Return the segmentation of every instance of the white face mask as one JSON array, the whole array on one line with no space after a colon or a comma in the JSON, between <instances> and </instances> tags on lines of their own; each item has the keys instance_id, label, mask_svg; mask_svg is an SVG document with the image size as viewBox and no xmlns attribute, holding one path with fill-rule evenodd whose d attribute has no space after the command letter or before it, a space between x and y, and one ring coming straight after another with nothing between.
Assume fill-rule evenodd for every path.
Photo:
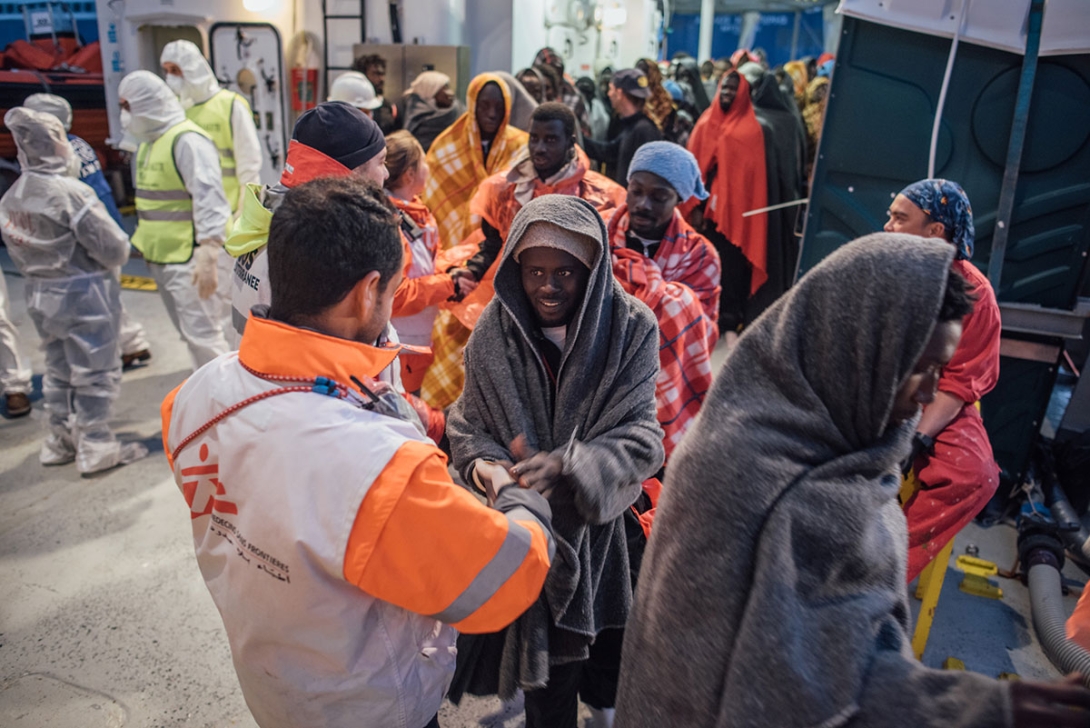
<instances>
[{"instance_id":1,"label":"white face mask","mask_svg":"<svg viewBox=\"0 0 1090 728\"><path fill-rule=\"evenodd\" d=\"M185 86L185 79L181 76L170 74L166 74L166 82L169 87L176 95L180 97Z\"/></svg>"},{"instance_id":2,"label":"white face mask","mask_svg":"<svg viewBox=\"0 0 1090 728\"><path fill-rule=\"evenodd\" d=\"M123 108L120 112L120 123L123 129L128 130L132 122L132 116L129 110Z\"/></svg>"}]
</instances>

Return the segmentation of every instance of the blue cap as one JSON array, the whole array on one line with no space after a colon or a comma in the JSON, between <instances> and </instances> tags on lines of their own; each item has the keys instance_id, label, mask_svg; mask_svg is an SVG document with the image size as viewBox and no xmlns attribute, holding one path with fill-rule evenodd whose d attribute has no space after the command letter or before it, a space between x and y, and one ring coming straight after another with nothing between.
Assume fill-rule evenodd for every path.
<instances>
[{"instance_id":1,"label":"blue cap","mask_svg":"<svg viewBox=\"0 0 1090 728\"><path fill-rule=\"evenodd\" d=\"M701 201L709 197L704 187L698 162L692 153L674 142L656 141L643 144L635 153L629 166L628 175L629 180L633 173L642 171L651 172L666 180L678 194L682 203L695 196Z\"/></svg>"}]
</instances>

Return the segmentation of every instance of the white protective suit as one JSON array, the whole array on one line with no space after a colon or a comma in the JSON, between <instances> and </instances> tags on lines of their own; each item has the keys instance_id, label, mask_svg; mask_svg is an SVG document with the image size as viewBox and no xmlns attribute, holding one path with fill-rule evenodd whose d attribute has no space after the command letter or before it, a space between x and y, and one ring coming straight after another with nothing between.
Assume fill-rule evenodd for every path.
<instances>
[{"instance_id":1,"label":"white protective suit","mask_svg":"<svg viewBox=\"0 0 1090 728\"><path fill-rule=\"evenodd\" d=\"M22 105L33 110L51 114L59 119L72 140L71 130L73 119L72 108L68 101L62 97L46 93L39 93L28 96ZM129 315L122 301L120 332L119 338L122 355L135 355L147 352L150 348L143 326ZM81 164L74 177L83 180L82 173L84 168ZM89 153L92 151L86 142L82 142ZM101 171L96 166L97 174L101 176ZM77 150L77 163L81 161ZM101 199L102 193L96 190ZM120 277L120 269L116 273Z\"/></svg>"},{"instance_id":2,"label":"white protective suit","mask_svg":"<svg viewBox=\"0 0 1090 728\"><path fill-rule=\"evenodd\" d=\"M0 394L30 394L32 372L26 360L19 351L17 331L10 318L9 296L4 276L0 273Z\"/></svg>"},{"instance_id":3,"label":"white protective suit","mask_svg":"<svg viewBox=\"0 0 1090 728\"><path fill-rule=\"evenodd\" d=\"M178 95L183 108L187 109L194 104L204 103L222 89L211 68L196 45L187 40L176 40L167 44L161 53L160 64L174 63L181 69L184 82ZM237 209L241 210L247 183L261 184L260 176L263 160L261 148L252 112L236 99L231 111L231 126L237 177L240 189ZM223 324L225 331L231 328L231 280L233 276L234 259L224 251L218 258L219 282L217 292L223 308Z\"/></svg>"},{"instance_id":4,"label":"white protective suit","mask_svg":"<svg viewBox=\"0 0 1090 728\"><path fill-rule=\"evenodd\" d=\"M112 271L128 260L129 238L111 217L92 189L67 174L74 154L61 123L53 116L17 106L5 115L4 122L16 141L22 174L0 201L0 230L11 257L26 279L27 309L43 341L47 365L42 388L51 431L39 454L42 464L62 464L75 459L81 473L94 472L130 462L148 453L140 443L119 444L107 423L120 387L121 366L118 339L120 311L120 285Z\"/></svg>"},{"instance_id":5,"label":"white protective suit","mask_svg":"<svg viewBox=\"0 0 1090 728\"><path fill-rule=\"evenodd\" d=\"M218 296L201 299L193 278L199 262L198 250L189 262L180 264L147 264L172 321L188 345L195 369L229 350L222 326L222 306ZM173 150L176 167L193 201L193 218L197 243L204 248L222 249L230 215L221 180L218 151L210 140L195 133L186 133L178 137ZM125 134L137 143L152 143L174 126L186 120L185 114L177 99L161 78L148 71L136 71L126 76L119 85L119 98L129 103L130 116Z\"/></svg>"}]
</instances>

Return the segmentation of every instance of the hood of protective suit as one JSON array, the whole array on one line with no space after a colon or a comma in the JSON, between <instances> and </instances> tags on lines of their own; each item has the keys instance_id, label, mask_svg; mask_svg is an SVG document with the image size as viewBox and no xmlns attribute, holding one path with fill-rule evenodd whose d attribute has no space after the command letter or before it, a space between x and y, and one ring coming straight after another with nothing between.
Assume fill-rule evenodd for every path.
<instances>
[{"instance_id":1,"label":"hood of protective suit","mask_svg":"<svg viewBox=\"0 0 1090 728\"><path fill-rule=\"evenodd\" d=\"M186 119L184 110L175 95L161 78L149 71L141 70L128 74L121 82L118 90L119 98L128 102L132 120L125 130L126 137L139 143L151 143L172 127L182 122Z\"/></svg>"},{"instance_id":2,"label":"hood of protective suit","mask_svg":"<svg viewBox=\"0 0 1090 728\"><path fill-rule=\"evenodd\" d=\"M51 114L60 120L66 131L71 130L73 119L72 107L67 100L57 95L46 93L38 93L28 96L23 103L24 107L40 112Z\"/></svg>"},{"instance_id":3,"label":"hood of protective suit","mask_svg":"<svg viewBox=\"0 0 1090 728\"><path fill-rule=\"evenodd\" d=\"M182 72L185 83L180 95L180 102L184 108L207 101L221 89L212 69L196 45L187 40L177 40L169 43L164 47L160 59L161 64L169 62L178 65Z\"/></svg>"},{"instance_id":4,"label":"hood of protective suit","mask_svg":"<svg viewBox=\"0 0 1090 728\"><path fill-rule=\"evenodd\" d=\"M73 166L78 166L78 160L67 138L66 131L61 123L55 116L23 107L15 107L7 112L4 118L4 124L12 134L17 146L18 160L23 171L44 174L69 175Z\"/></svg>"}]
</instances>

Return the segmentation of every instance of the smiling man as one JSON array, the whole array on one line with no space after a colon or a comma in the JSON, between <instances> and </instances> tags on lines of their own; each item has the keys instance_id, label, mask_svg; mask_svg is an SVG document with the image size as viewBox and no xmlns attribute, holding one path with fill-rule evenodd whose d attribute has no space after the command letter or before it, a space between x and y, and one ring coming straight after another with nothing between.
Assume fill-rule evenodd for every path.
<instances>
[{"instance_id":1,"label":"smiling man","mask_svg":"<svg viewBox=\"0 0 1090 728\"><path fill-rule=\"evenodd\" d=\"M916 429L913 451L905 467L913 467L922 486L904 507L909 527L909 580L914 579L956 533L984 507L999 485L999 471L981 416L974 403L992 389L998 380L1001 321L995 294L987 278L971 263L975 231L971 207L965 191L955 182L942 179L925 179L908 186L895 197L888 210L889 218L884 230L943 240L957 249L952 266L968 283L975 302L974 311L964 318L962 339L948 365L942 371L934 401L927 404Z\"/></svg>"},{"instance_id":2,"label":"smiling man","mask_svg":"<svg viewBox=\"0 0 1090 728\"><path fill-rule=\"evenodd\" d=\"M651 310L624 292L611 274L604 223L589 202L567 195L545 195L525 205L512 223L509 242L495 277L496 296L482 314L465 350L466 392L451 408L448 429L454 462L466 479L490 491L512 480L547 497L552 510L558 551L541 598L504 633L502 664L495 664L487 650L469 669L492 677L491 689L508 699L519 688L526 690L526 728L576 728L578 697L597 711L611 711L614 701L623 629L633 601L624 514L641 493L641 483L659 469L663 461L662 433L656 421L657 327Z\"/></svg>"}]
</instances>

